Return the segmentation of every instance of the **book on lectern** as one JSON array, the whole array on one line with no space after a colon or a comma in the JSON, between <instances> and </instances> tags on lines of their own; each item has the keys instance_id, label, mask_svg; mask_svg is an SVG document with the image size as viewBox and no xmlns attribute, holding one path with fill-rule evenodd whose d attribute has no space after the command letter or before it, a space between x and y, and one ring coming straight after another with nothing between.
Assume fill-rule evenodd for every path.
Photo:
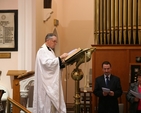
<instances>
[{"instance_id":1,"label":"book on lectern","mask_svg":"<svg viewBox=\"0 0 141 113\"><path fill-rule=\"evenodd\" d=\"M77 55L83 50L80 48L76 48L78 49L74 49L67 54L69 55L65 58L65 62L72 58L72 57Z\"/></svg>"}]
</instances>

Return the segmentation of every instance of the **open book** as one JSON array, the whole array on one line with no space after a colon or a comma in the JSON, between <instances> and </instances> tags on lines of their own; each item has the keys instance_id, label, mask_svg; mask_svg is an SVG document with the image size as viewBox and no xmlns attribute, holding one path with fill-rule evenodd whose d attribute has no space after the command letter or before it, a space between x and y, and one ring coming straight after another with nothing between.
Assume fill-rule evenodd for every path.
<instances>
[{"instance_id":1,"label":"open book","mask_svg":"<svg viewBox=\"0 0 141 113\"><path fill-rule=\"evenodd\" d=\"M131 94L132 94L136 97L140 99L141 99L141 93L136 92L132 90L130 90Z\"/></svg>"},{"instance_id":2,"label":"open book","mask_svg":"<svg viewBox=\"0 0 141 113\"><path fill-rule=\"evenodd\" d=\"M65 62L66 61L71 58L77 54L81 51L83 50L80 48L77 49L74 49L67 54L69 55L65 58Z\"/></svg>"}]
</instances>

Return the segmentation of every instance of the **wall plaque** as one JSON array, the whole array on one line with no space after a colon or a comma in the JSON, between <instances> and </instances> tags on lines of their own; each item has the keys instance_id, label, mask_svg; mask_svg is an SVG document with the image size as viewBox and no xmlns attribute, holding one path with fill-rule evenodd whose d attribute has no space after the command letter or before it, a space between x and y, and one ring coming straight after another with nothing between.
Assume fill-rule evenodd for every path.
<instances>
[{"instance_id":1,"label":"wall plaque","mask_svg":"<svg viewBox=\"0 0 141 113\"><path fill-rule=\"evenodd\" d=\"M3 58L11 58L11 53L0 53L0 59Z\"/></svg>"},{"instance_id":2,"label":"wall plaque","mask_svg":"<svg viewBox=\"0 0 141 113\"><path fill-rule=\"evenodd\" d=\"M17 51L18 49L18 10L0 10L0 51Z\"/></svg>"}]
</instances>

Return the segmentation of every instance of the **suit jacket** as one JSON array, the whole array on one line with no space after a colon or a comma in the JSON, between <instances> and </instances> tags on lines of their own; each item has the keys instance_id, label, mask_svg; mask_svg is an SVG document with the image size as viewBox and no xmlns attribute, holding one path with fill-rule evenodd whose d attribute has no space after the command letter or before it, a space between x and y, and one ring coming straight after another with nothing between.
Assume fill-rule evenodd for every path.
<instances>
[{"instance_id":1,"label":"suit jacket","mask_svg":"<svg viewBox=\"0 0 141 113\"><path fill-rule=\"evenodd\" d=\"M120 82L120 78L111 74L110 79L109 85L109 89L114 92L114 96L103 96L103 92L102 87L106 87L104 75L102 75L96 78L95 81L95 87L93 92L98 98L99 96L98 111L100 113L102 112L107 113L119 113L118 98L119 97L122 95L122 90Z\"/></svg>"},{"instance_id":2,"label":"suit jacket","mask_svg":"<svg viewBox=\"0 0 141 113\"><path fill-rule=\"evenodd\" d=\"M138 106L138 102L134 102L134 98L135 96L131 94L130 90L132 90L136 92L138 92L138 83L133 83L131 84L126 96L127 101L130 103L130 108L129 109L130 113L136 113L136 111Z\"/></svg>"}]
</instances>

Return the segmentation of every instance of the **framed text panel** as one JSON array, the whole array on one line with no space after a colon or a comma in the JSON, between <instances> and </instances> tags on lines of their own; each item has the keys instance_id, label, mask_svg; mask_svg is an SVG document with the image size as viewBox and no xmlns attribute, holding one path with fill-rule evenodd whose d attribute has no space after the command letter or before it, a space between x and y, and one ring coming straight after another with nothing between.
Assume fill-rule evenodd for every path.
<instances>
[{"instance_id":1,"label":"framed text panel","mask_svg":"<svg viewBox=\"0 0 141 113\"><path fill-rule=\"evenodd\" d=\"M18 10L0 10L0 51L18 51Z\"/></svg>"}]
</instances>

